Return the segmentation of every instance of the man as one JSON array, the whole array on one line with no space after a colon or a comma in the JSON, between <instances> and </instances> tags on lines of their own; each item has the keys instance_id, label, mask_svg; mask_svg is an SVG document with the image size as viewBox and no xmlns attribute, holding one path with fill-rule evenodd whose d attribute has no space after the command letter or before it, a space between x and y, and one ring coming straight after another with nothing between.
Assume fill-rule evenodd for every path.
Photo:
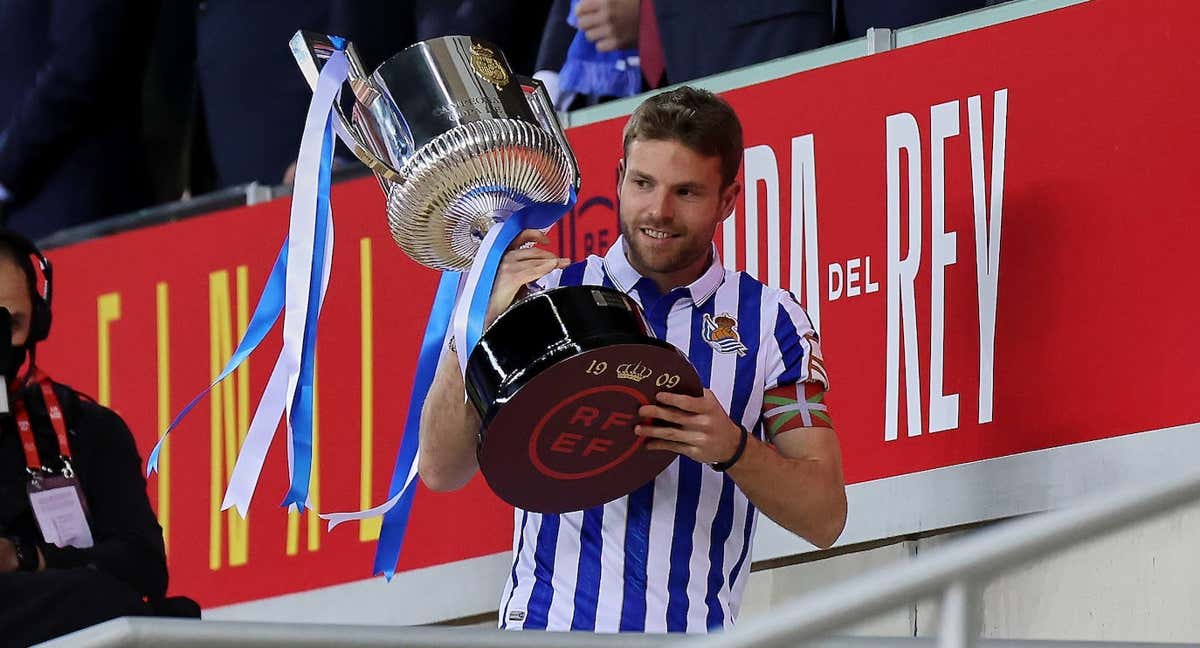
<instances>
[{"instance_id":1,"label":"man","mask_svg":"<svg viewBox=\"0 0 1200 648\"><path fill-rule=\"evenodd\" d=\"M656 335L687 353L707 388L701 398L659 393L657 404L641 407L640 415L669 425L638 425L635 432L649 438L646 448L677 453L680 457L653 481L626 497L589 510L558 515L515 511L514 563L501 602L501 628L616 631L705 631L732 626L748 575L756 509L819 547L830 547L844 528L846 506L839 447L822 397L827 384L816 335L806 314L788 292L764 286L745 273L724 270L711 239L742 189L735 178L742 154L741 126L730 105L710 93L685 87L647 99L631 116L624 133L625 154L619 168L620 237L606 255L571 265L543 249L519 247L527 242L547 242L540 232L524 232L501 262L487 317L496 318L527 283L542 278L545 285L603 284L624 291L641 304ZM477 414L464 401L464 385L454 356L447 352L431 387L422 421L419 473L433 490L451 490L466 484L476 471Z\"/></svg>"},{"instance_id":2,"label":"man","mask_svg":"<svg viewBox=\"0 0 1200 648\"><path fill-rule=\"evenodd\" d=\"M48 335L50 324L50 265L29 242L9 232L0 232L0 322L11 322L11 346L0 343L0 366L9 394L0 414L0 644L30 645L116 617L151 613L145 599L160 602L166 590L167 574L162 532L148 501L138 453L128 428L117 415L68 387L52 381L36 366L36 345ZM39 289L34 260L41 269L43 287ZM59 535L58 542L48 542L45 532ZM79 485L80 504L75 503L74 485ZM47 502L46 494L55 495L57 504Z\"/></svg>"}]
</instances>

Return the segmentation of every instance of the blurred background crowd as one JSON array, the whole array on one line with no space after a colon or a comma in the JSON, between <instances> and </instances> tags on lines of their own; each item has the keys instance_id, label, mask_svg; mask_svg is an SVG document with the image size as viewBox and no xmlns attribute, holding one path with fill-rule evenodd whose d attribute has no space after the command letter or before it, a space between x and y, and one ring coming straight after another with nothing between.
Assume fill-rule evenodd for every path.
<instances>
[{"instance_id":1,"label":"blurred background crowd","mask_svg":"<svg viewBox=\"0 0 1200 648\"><path fill-rule=\"evenodd\" d=\"M449 34L468 34L493 42L505 53L515 72L541 78L564 111L861 37L869 27L901 28L993 4L998 0L201 0L5 0L0 6L0 174L0 222L38 241L66 228L251 182L273 185L289 182L289 169L297 153L310 92L287 46L298 28L351 38L369 70L413 42Z\"/></svg>"}]
</instances>

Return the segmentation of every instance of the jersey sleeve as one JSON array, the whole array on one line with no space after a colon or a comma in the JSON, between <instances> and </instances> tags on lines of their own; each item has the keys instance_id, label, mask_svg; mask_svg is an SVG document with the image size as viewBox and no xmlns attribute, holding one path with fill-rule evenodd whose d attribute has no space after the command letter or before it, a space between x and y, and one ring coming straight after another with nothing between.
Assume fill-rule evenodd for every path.
<instances>
[{"instance_id":1,"label":"jersey sleeve","mask_svg":"<svg viewBox=\"0 0 1200 648\"><path fill-rule=\"evenodd\" d=\"M776 309L772 337L765 346L768 356L765 360L765 389L769 390L781 385L809 382L819 383L824 389L829 389L829 381L821 351L819 337L809 317L790 292L782 292Z\"/></svg>"}]
</instances>

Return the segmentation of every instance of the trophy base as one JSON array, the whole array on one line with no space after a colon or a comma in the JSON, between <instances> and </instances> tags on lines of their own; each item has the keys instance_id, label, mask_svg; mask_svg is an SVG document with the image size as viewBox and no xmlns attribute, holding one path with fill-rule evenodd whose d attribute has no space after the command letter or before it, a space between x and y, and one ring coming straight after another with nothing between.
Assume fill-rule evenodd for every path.
<instances>
[{"instance_id":1,"label":"trophy base","mask_svg":"<svg viewBox=\"0 0 1200 648\"><path fill-rule=\"evenodd\" d=\"M691 366L674 350L646 344L619 344L589 351L559 362L523 386L498 409L484 431L478 457L484 476L495 493L507 502L522 509L546 513L559 513L597 506L624 496L658 476L678 455L667 451L646 450L644 437L635 436L633 429L644 420L637 414L640 406L654 403L656 393L664 390L697 394L703 391Z\"/></svg>"},{"instance_id":2,"label":"trophy base","mask_svg":"<svg viewBox=\"0 0 1200 648\"><path fill-rule=\"evenodd\" d=\"M511 505L545 514L579 510L613 501L652 480L678 457L673 452L645 450L645 438L634 435L634 427L643 421L638 408L656 402L656 393L666 391L697 396L704 392L698 375L685 356L670 344L650 336L639 308L628 296L611 289L594 286L562 287L536 294L514 305L491 326L471 354L467 374L468 392L483 422L478 453L481 471L494 492Z\"/></svg>"}]
</instances>

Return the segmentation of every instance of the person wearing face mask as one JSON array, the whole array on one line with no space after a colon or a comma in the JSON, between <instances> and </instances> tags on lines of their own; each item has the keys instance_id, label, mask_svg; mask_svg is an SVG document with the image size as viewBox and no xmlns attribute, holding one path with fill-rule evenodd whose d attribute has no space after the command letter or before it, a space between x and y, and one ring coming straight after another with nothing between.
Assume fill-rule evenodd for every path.
<instances>
[{"instance_id":1,"label":"person wearing face mask","mask_svg":"<svg viewBox=\"0 0 1200 648\"><path fill-rule=\"evenodd\" d=\"M154 614L166 591L167 571L162 531L148 500L139 456L132 435L120 417L85 395L50 378L37 363L36 349L50 333L51 264L32 243L11 232L0 231L0 330L11 329L11 338L0 336L0 350L4 387L0 392L0 644L30 645L119 616Z\"/></svg>"}]
</instances>

